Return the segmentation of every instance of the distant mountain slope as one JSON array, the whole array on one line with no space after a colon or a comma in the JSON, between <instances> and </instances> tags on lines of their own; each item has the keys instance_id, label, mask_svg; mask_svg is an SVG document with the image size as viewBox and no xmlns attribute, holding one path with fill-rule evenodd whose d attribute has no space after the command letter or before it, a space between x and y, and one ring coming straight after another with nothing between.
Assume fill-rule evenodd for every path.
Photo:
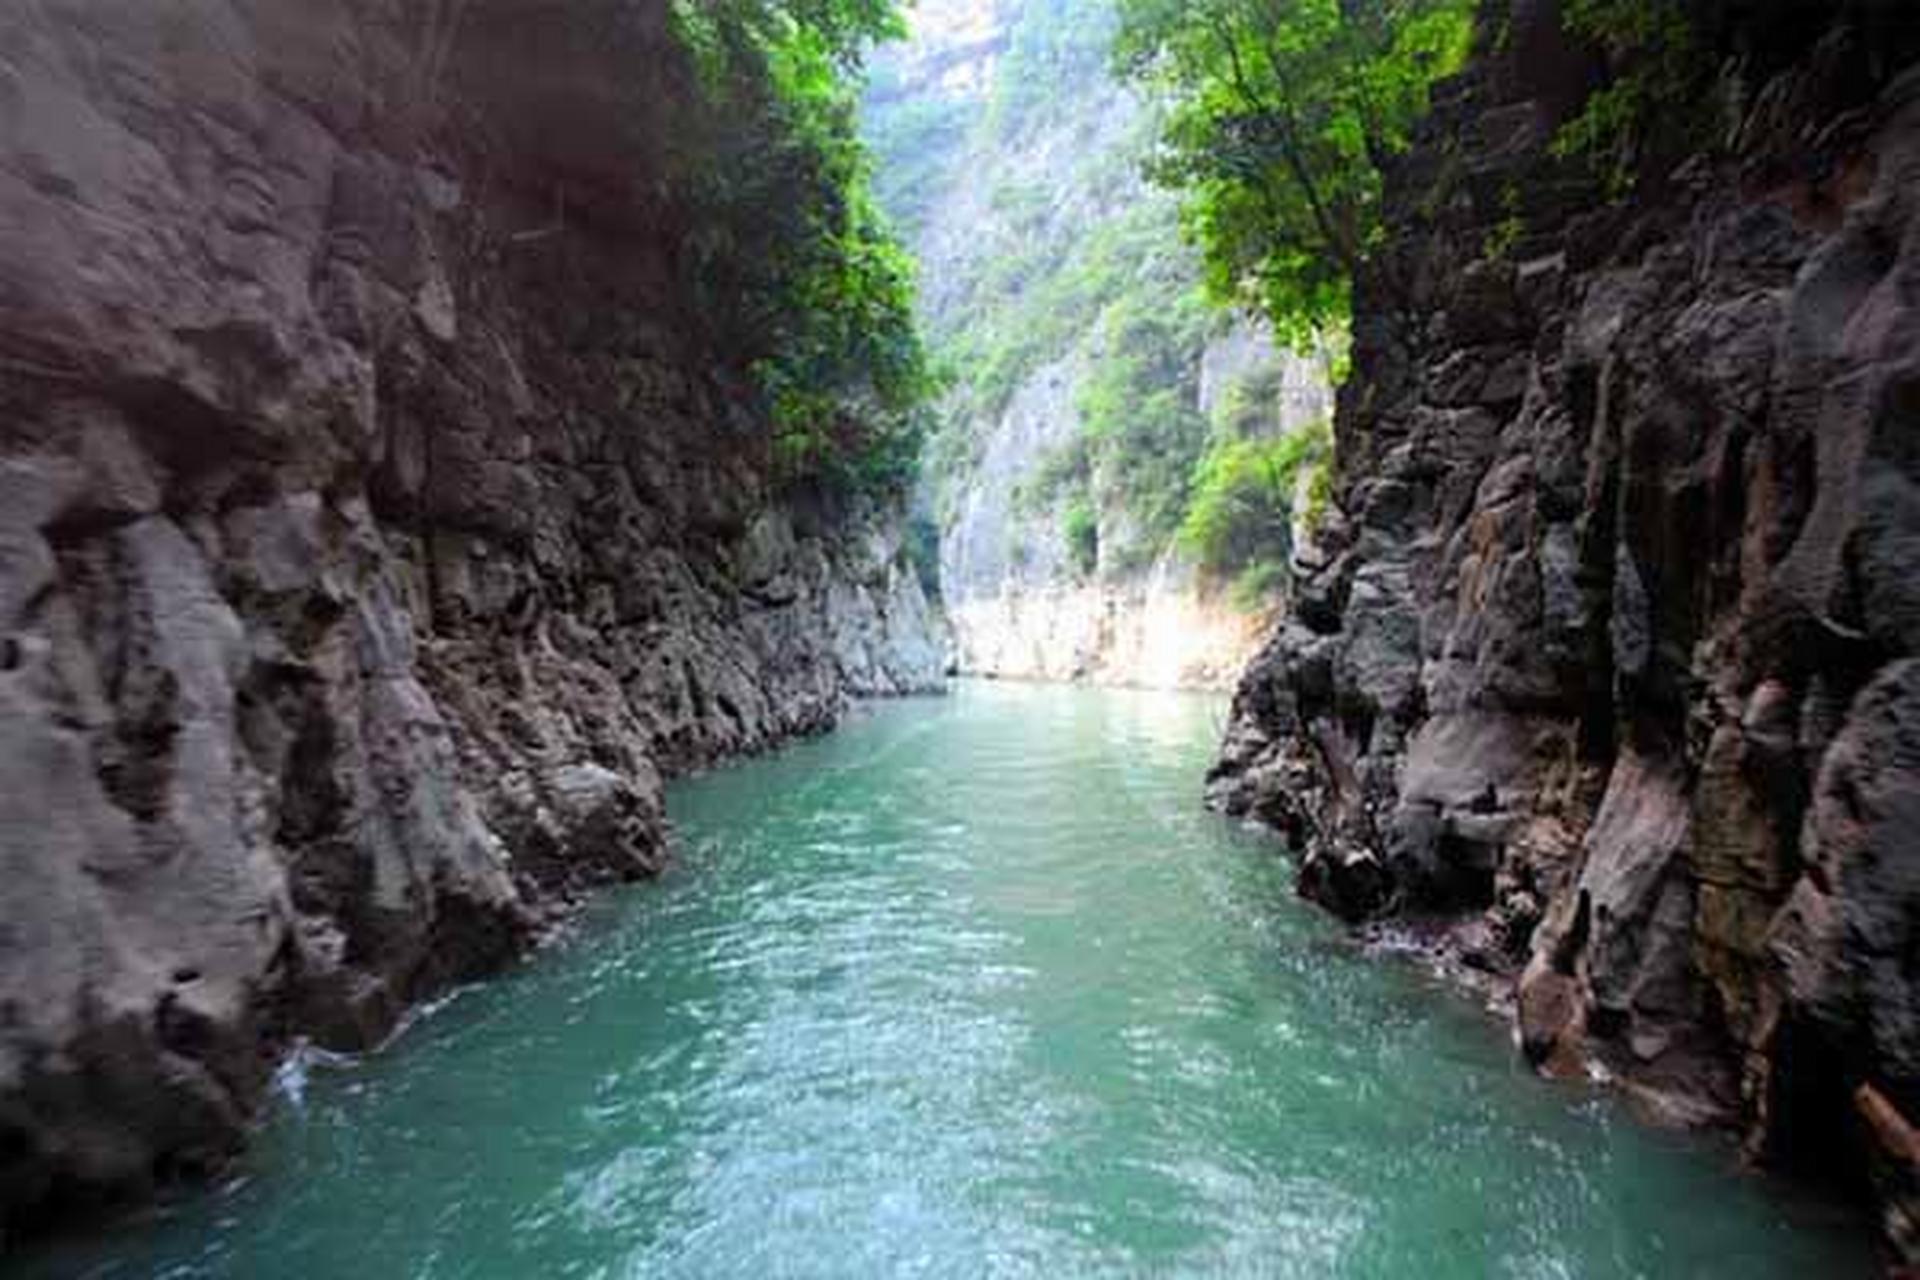
<instances>
[{"instance_id":1,"label":"distant mountain slope","mask_svg":"<svg viewBox=\"0 0 1920 1280\"><path fill-rule=\"evenodd\" d=\"M1272 436L1326 419L1332 406L1320 364L1290 355L1202 302L1196 257L1183 245L1175 200L1142 178L1152 124L1141 104L1108 75L1107 56L1115 18L1107 0L936 0L916 10L914 39L878 62L867 102L867 131L878 156L878 193L921 257L924 325L956 377L929 459L944 589L963 670L1150 684L1219 684L1231 679L1250 653L1287 549L1279 541L1205 576L1176 545L1196 466L1209 447L1236 436Z\"/></svg>"}]
</instances>

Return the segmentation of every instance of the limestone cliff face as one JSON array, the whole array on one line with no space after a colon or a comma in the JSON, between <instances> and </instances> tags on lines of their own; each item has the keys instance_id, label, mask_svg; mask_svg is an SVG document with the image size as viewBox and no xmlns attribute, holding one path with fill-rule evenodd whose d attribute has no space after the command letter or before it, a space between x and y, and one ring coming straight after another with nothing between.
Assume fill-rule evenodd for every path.
<instances>
[{"instance_id":1,"label":"limestone cliff face","mask_svg":"<svg viewBox=\"0 0 1920 1280\"><path fill-rule=\"evenodd\" d=\"M1124 506L1113 505L1099 513L1102 561L1086 572L1076 566L1063 532L1060 501L1034 506L1022 501L1024 487L1085 428L1076 399L1088 376L1089 354L1080 351L1039 370L1016 390L1003 414L968 427L979 442L976 463L952 482L941 537L941 583L959 671L989 676L1167 688L1230 689L1271 625L1272 609L1235 601L1223 583L1206 581L1174 541L1139 530ZM1275 351L1263 333L1239 327L1200 350L1193 390L1202 413L1213 413L1237 380L1252 370L1277 366L1283 373L1274 392L1274 429L1285 432L1327 418L1331 389L1321 362Z\"/></svg>"},{"instance_id":2,"label":"limestone cliff face","mask_svg":"<svg viewBox=\"0 0 1920 1280\"><path fill-rule=\"evenodd\" d=\"M678 285L676 210L657 180L684 79L659 4L250 0L117 6L50 0L0 11L0 661L0 1234L59 1209L214 1168L239 1141L277 1055L300 1037L341 1049L377 1043L420 996L504 961L582 888L655 870L666 847L659 777L829 725L850 695L936 687L945 647L902 548L897 513L775 491L749 404Z\"/></svg>"},{"instance_id":3,"label":"limestone cliff face","mask_svg":"<svg viewBox=\"0 0 1920 1280\"><path fill-rule=\"evenodd\" d=\"M1352 378L1336 417L1339 522L1323 565L1242 681L1211 796L1287 831L1302 858L1301 889L1351 918L1438 913L1467 961L1508 978L1528 1056L1554 1067L1595 1061L1674 1114L1737 1120L1756 1151L1847 1182L1877 1157L1888 1188L1914 1190L1912 1117L1920 1116L1920 759L1920 647L1914 562L1920 547L1920 86L1911 27L1891 5L1754 11L1735 22L1730 147L1680 167L1667 185L1612 204L1549 157L1546 141L1594 67L1559 31L1551 4L1488 5L1506 41L1449 91L1387 192L1397 248L1359 288ZM1914 1222L1895 1201L1888 1225L1910 1251Z\"/></svg>"},{"instance_id":4,"label":"limestone cliff face","mask_svg":"<svg viewBox=\"0 0 1920 1280\"><path fill-rule=\"evenodd\" d=\"M1216 590L1202 589L1190 565L1169 550L1144 574L1130 573L1113 582L1085 583L1067 577L1025 586L1010 581L978 596L949 601L957 671L988 677L1164 689L1228 689L1259 645L1270 618L1262 613L1233 606Z\"/></svg>"},{"instance_id":5,"label":"limestone cliff face","mask_svg":"<svg viewBox=\"0 0 1920 1280\"><path fill-rule=\"evenodd\" d=\"M1137 685L1227 687L1257 647L1267 615L1200 576L1174 544L1167 512L1146 509L1178 489L1199 450L1200 439L1136 441L1127 462L1179 473L1129 490L1112 463L1093 462L1075 484L1047 487L1044 475L1088 434L1083 399L1102 373L1140 354L1118 348L1110 321L1132 304L1149 311L1174 311L1194 289L1199 270L1181 244L1173 194L1150 187L1140 172L1153 132L1143 103L1110 75L1107 50L1117 17L1109 0L928 0L913 9L914 39L884 59L868 116L879 154L878 184L920 255L925 326L959 371L964 393L954 397L930 463L936 478L941 585L959 670L972 674ZM1204 438L1205 419L1256 378L1268 396L1265 430L1276 434L1328 418L1332 399L1324 362L1283 352L1253 326L1216 327L1180 340L1172 389ZM1065 533L1068 511L1084 503L1096 528L1097 556L1077 553ZM990 395L981 385L1009 366L1020 371Z\"/></svg>"}]
</instances>

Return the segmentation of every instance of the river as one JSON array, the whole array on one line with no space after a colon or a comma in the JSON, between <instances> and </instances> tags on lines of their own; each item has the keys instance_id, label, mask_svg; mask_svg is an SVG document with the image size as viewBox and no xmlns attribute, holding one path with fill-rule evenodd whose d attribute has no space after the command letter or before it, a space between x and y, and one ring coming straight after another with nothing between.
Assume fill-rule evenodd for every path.
<instances>
[{"instance_id":1,"label":"river","mask_svg":"<svg viewBox=\"0 0 1920 1280\"><path fill-rule=\"evenodd\" d=\"M1291 890L1291 869L1268 841L1200 808L1199 783L1225 707L1197 696L964 683L952 697L865 708L839 733L674 788L682 859L663 881L604 896L568 942L512 973L447 1000L382 1054L283 1072L282 1096L233 1185L24 1262L25 1274L106 1276L493 1277L1299 1276L1306 1277L1808 1276L1864 1273L1863 1224L1738 1171L1726 1144L1643 1128L1609 1096L1537 1079L1518 1065L1495 1021L1407 965L1366 956Z\"/></svg>"}]
</instances>

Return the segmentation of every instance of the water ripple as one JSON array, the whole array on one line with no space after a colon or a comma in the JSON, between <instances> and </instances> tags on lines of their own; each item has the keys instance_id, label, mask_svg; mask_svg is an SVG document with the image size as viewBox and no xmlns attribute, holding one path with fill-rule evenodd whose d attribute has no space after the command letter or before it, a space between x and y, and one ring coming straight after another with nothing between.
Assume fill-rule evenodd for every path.
<instances>
[{"instance_id":1,"label":"water ripple","mask_svg":"<svg viewBox=\"0 0 1920 1280\"><path fill-rule=\"evenodd\" d=\"M1849 1236L1859 1225L1734 1175L1725 1150L1615 1122L1613 1105L1531 1079L1476 1009L1434 991L1414 969L1368 959L1292 896L1289 870L1266 843L1194 804L1220 710L1207 699L987 686L869 713L842 734L676 788L682 864L660 883L608 901L567 947L438 1011L393 1049L357 1063L305 1063L282 1080L291 1105L269 1127L235 1190L37 1264L47 1275L597 1277L1413 1277L1844 1274L1866 1266Z\"/></svg>"}]
</instances>

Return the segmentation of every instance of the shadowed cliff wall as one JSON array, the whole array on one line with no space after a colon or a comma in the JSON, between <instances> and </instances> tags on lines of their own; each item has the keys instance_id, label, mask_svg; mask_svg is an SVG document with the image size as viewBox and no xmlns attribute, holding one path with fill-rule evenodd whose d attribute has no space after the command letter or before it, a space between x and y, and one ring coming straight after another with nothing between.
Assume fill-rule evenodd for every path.
<instances>
[{"instance_id":1,"label":"shadowed cliff wall","mask_svg":"<svg viewBox=\"0 0 1920 1280\"><path fill-rule=\"evenodd\" d=\"M659 777L830 725L850 695L936 688L944 649L889 508L776 488L746 382L687 298L688 207L668 180L693 82L654 0L202 0L173 4L46 0L0 12L0 543L0 1231L217 1166L240 1140L277 1056L301 1037L346 1050L377 1043L414 1000L511 957L586 886L651 873L666 851Z\"/></svg>"}]
</instances>

